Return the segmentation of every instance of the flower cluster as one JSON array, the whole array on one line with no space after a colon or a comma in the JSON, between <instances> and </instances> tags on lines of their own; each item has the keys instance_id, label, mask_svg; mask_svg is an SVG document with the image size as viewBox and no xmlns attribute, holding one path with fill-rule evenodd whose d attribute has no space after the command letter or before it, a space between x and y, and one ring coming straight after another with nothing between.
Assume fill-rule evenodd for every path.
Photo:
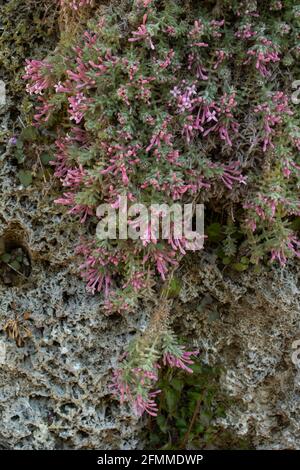
<instances>
[{"instance_id":1,"label":"flower cluster","mask_svg":"<svg viewBox=\"0 0 300 470\"><path fill-rule=\"evenodd\" d=\"M260 73L264 77L270 76L271 72L269 69L269 64L278 62L280 61L280 57L276 47L273 42L263 37L259 39L258 43L257 43L251 48L246 52L249 57L246 62L247 63L251 62L251 58L254 58L255 62L255 67Z\"/></svg>"},{"instance_id":2,"label":"flower cluster","mask_svg":"<svg viewBox=\"0 0 300 470\"><path fill-rule=\"evenodd\" d=\"M158 410L155 399L161 390L155 390L158 379L158 372L162 365L173 368L178 368L190 373L194 373L191 367L194 363L194 360L199 353L199 350L191 351L187 351L184 346L178 344L178 340L170 330L163 330L157 333L154 338L146 338L138 337L131 343L129 349L121 359L120 364L113 372L113 378L110 388L112 392L122 403L129 402L137 415L140 416L145 412L152 416L157 416ZM153 339L151 346L149 339Z\"/></svg>"},{"instance_id":3,"label":"flower cluster","mask_svg":"<svg viewBox=\"0 0 300 470\"><path fill-rule=\"evenodd\" d=\"M210 209L236 225L240 235L242 250L257 263L268 259L283 265L290 258L299 256L299 243L294 223L300 212L299 203L299 118L290 100L292 74L299 59L298 33L299 19L290 6L276 1L271 9L248 2L222 2L222 8L212 9L204 2L162 2L154 0L123 1L114 8L104 6L88 23L85 32L73 42L63 41L52 56L43 61L32 60L27 62L24 78L35 105L35 124L50 141L55 136L56 153L53 157L54 174L60 180L63 194L55 201L63 206L86 227L86 238L81 241L76 253L81 259L81 271L90 293L101 293L105 313L131 311L140 299L167 278L186 253L186 240L171 234L168 239L161 240L152 234L149 225L138 240L113 239L101 240L96 237L97 207L104 202L111 209L119 209L121 197L125 195L131 203L162 204L205 202ZM137 411L156 413L153 388L157 375L158 356L153 357L146 367L140 356L133 365L128 357L122 373L116 372L115 387L125 396L131 396ZM189 369L191 354L180 349L165 348L162 338L158 347L161 364ZM278 10L287 18L292 18L290 27L279 35ZM79 0L61 1L74 9L94 5L89 1ZM144 392L135 393L138 383L142 383ZM134 228L137 220L130 218L129 225Z\"/></svg>"},{"instance_id":4,"label":"flower cluster","mask_svg":"<svg viewBox=\"0 0 300 470\"><path fill-rule=\"evenodd\" d=\"M282 92L277 92L272 94L271 98L269 101L259 105L255 107L254 112L263 116L263 151L265 152L269 147L274 148L274 144L272 142L272 136L276 134L276 127L283 123L285 115L293 115L288 103L288 97Z\"/></svg>"},{"instance_id":5,"label":"flower cluster","mask_svg":"<svg viewBox=\"0 0 300 470\"><path fill-rule=\"evenodd\" d=\"M243 42L243 57L239 43L228 52L228 47L223 42L225 18L210 18L200 10L195 9L195 20L182 19L183 7L169 5L162 8L156 1L136 2L136 23L116 35L118 11L91 22L81 41L59 58L55 56L45 61L28 60L25 76L29 93L38 95L35 117L37 127L47 125L51 117L58 123L57 153L53 162L55 173L67 190L56 202L69 207L69 212L80 217L80 222L85 223L95 216L97 205L104 202L117 209L120 197L125 193L132 202L171 203L175 200L189 201L196 196L207 200L214 192L214 187L221 183L229 199L231 192L252 179L251 173L244 174L240 148L246 146L244 127L247 122L257 119L258 135L254 142L247 141L252 152L259 151L260 142L264 153L279 148L277 139L282 139L285 131L289 135L293 113L286 93L280 90L254 95L252 107L244 104L241 91L235 86L222 91L211 85L210 77L220 82L230 60L246 74L251 71L251 57L255 58L255 73L267 81L273 64L280 62L279 47L272 39L262 36L252 20L244 19L240 10L233 26L234 35ZM110 291L112 298L106 305L119 304L121 293L128 295L123 305L131 305L145 286L144 282L133 282L132 273L150 272L152 278L157 272L164 281L169 270L185 252L185 241L171 238L162 242L144 233L143 239L131 243L87 240L86 247L95 244L96 255L91 260L89 249L78 251L86 258L82 265L82 272L90 291ZM293 193L290 189L274 196L261 193L241 201L246 213L247 227L257 228L260 216L262 222L278 216L279 206L285 207L286 215L297 214ZM284 149L285 157L280 159L282 177L289 180L290 188L298 174L299 167L291 150ZM120 50L119 36L124 35L125 42ZM255 12L245 12L245 16L258 17ZM297 146L297 139L293 138L292 146ZM271 246L268 252L274 260ZM108 277L103 277L104 266ZM106 253L104 261L100 253Z\"/></svg>"},{"instance_id":6,"label":"flower cluster","mask_svg":"<svg viewBox=\"0 0 300 470\"><path fill-rule=\"evenodd\" d=\"M26 87L27 92L31 94L42 94L42 92L50 87L52 83L51 78L51 73L53 69L52 65L45 61L35 60L26 60L25 75L22 77L29 82Z\"/></svg>"}]
</instances>

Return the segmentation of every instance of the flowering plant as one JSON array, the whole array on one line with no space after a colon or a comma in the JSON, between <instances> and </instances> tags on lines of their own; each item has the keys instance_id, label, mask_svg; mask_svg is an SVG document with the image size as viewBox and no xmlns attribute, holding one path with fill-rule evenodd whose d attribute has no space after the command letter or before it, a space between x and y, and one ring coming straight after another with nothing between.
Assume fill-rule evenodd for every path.
<instances>
[{"instance_id":1,"label":"flowering plant","mask_svg":"<svg viewBox=\"0 0 300 470\"><path fill-rule=\"evenodd\" d=\"M56 135L56 155L52 158L55 174L64 189L63 194L55 202L63 205L87 227L87 234L97 222L96 209L101 202L118 209L120 198L125 194L131 202L163 204L167 203L201 201L223 213L238 225L243 237L242 249L255 262L269 258L283 264L292 256L300 256L299 241L292 225L295 218L300 215L298 194L299 184L299 137L297 133L298 117L288 96L291 79L283 80L287 65L295 64L300 52L295 40L299 32L299 16L292 14L292 1L279 9L293 26L278 36L275 28L278 5L268 2L227 2L212 12L208 2L138 0L128 1L98 9L80 37L74 36L72 44L62 42L53 55L42 61L28 60L25 75L28 92L36 97L35 127L46 128ZM146 243L141 240L98 240L95 235L86 235L75 252L83 258L80 269L90 292L102 292L105 313L131 311L139 299L148 294L160 277L164 281L186 252L186 240L169 239L161 241L148 236ZM148 353L140 357L134 348L124 363L131 366L116 372L115 385L122 394L132 397L131 384L139 384L146 395L140 391L133 399L137 409L155 413L154 395L147 395L157 376L158 358ZM191 353L185 352L173 341L171 349L164 349L169 332L165 327L157 344L164 364L188 369ZM74 0L71 4L73 11L96 6L93 2ZM132 365L130 361L137 356L140 362ZM146 358L152 357L147 367L143 367Z\"/></svg>"}]
</instances>

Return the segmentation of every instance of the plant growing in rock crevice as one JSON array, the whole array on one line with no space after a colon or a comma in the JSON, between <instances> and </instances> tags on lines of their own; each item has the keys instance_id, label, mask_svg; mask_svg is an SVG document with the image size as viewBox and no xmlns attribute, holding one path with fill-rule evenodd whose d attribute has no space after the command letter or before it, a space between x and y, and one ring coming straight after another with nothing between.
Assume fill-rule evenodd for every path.
<instances>
[{"instance_id":1,"label":"plant growing in rock crevice","mask_svg":"<svg viewBox=\"0 0 300 470\"><path fill-rule=\"evenodd\" d=\"M231 403L231 399L225 395L220 384L220 379L222 371L220 367L210 367L197 360L195 364L191 366L194 374L184 374L182 370L172 370L164 368L159 373L158 387L163 390L158 399L159 415L155 419L150 416L143 431L148 449L172 450L189 449L250 449L252 445L249 439L238 437L228 430L222 428L221 421L226 415L227 410Z\"/></svg>"},{"instance_id":2,"label":"plant growing in rock crevice","mask_svg":"<svg viewBox=\"0 0 300 470\"><path fill-rule=\"evenodd\" d=\"M211 11L211 2L128 0L119 5L101 7L80 37L62 42L53 55L42 61L28 60L26 68L27 91L36 96L35 127L55 133L57 151L53 161L56 176L60 180L65 191L55 202L69 208L69 212L84 224L96 225L96 207L103 202L117 209L124 194L131 201L145 204L202 201L211 201L237 225L243 236L243 251L253 262L270 259L284 265L289 257L300 256L300 244L292 224L300 212L298 196L299 169L297 126L299 119L287 94L293 78L289 72L300 54L296 41L299 33L299 16L291 1L266 3L228 1ZM148 227L143 240L98 240L93 234L81 241L76 253L83 258L81 269L90 293L102 292L104 308L107 314L132 310L159 280L165 281L185 254L187 240L173 237L162 241L154 238ZM134 343L126 358L125 365L116 375L115 386L135 402L137 410L157 413L150 390L155 381L158 358L163 356L170 366L190 360L165 326L158 335L157 351L153 352L144 336L142 354L139 340ZM62 9L81 15L94 4L85 1L63 2ZM144 392L132 394L131 384L142 383ZM175 355L163 347L168 336ZM280 70L289 71L286 83L280 74Z\"/></svg>"}]
</instances>

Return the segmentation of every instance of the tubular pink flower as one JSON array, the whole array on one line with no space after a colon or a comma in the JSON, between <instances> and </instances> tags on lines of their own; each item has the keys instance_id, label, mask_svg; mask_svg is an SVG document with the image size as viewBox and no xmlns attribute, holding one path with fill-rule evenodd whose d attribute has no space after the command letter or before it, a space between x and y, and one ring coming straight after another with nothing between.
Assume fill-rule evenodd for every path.
<instances>
[{"instance_id":1,"label":"tubular pink flower","mask_svg":"<svg viewBox=\"0 0 300 470\"><path fill-rule=\"evenodd\" d=\"M134 42L142 40L145 40L149 44L151 49L154 51L155 47L151 39L151 35L149 33L146 25L147 19L147 14L143 15L143 20L142 25L139 26L137 31L132 32L133 36L127 40L130 42Z\"/></svg>"},{"instance_id":2,"label":"tubular pink flower","mask_svg":"<svg viewBox=\"0 0 300 470\"><path fill-rule=\"evenodd\" d=\"M157 404L154 399L160 392L160 390L157 390L157 391L149 393L149 394L147 398L143 398L141 395L137 395L133 403L133 406L135 410L137 415L140 416L145 412L149 414L151 416L156 417L158 413L158 408Z\"/></svg>"},{"instance_id":3,"label":"tubular pink flower","mask_svg":"<svg viewBox=\"0 0 300 470\"><path fill-rule=\"evenodd\" d=\"M195 362L189 357L193 356L197 356L200 352L198 350L194 351L185 351L182 349L181 355L176 356L168 352L164 353L163 360L163 364L174 368L180 368L184 370L189 373L193 373L193 370L187 365L191 365Z\"/></svg>"},{"instance_id":4,"label":"tubular pink flower","mask_svg":"<svg viewBox=\"0 0 300 470\"><path fill-rule=\"evenodd\" d=\"M67 169L67 172L62 182L63 182L63 186L71 187L75 188L79 186L81 183L86 173L82 165L81 166L80 164L78 168L72 168Z\"/></svg>"},{"instance_id":5,"label":"tubular pink flower","mask_svg":"<svg viewBox=\"0 0 300 470\"><path fill-rule=\"evenodd\" d=\"M154 251L149 254L147 254L144 258L143 262L145 263L150 258L152 258L156 265L156 268L158 272L161 276L164 281L166 279L166 275L169 269L169 265L177 265L177 261L175 259L175 252L173 251L163 251L156 249Z\"/></svg>"},{"instance_id":6,"label":"tubular pink flower","mask_svg":"<svg viewBox=\"0 0 300 470\"><path fill-rule=\"evenodd\" d=\"M272 141L272 139L276 133L276 127L283 123L284 117L293 115L293 113L289 107L288 101L288 97L282 92L278 91L272 95L271 101L260 104L254 108L254 112L261 115L263 120L263 151L265 152L269 147L274 148Z\"/></svg>"},{"instance_id":7,"label":"tubular pink flower","mask_svg":"<svg viewBox=\"0 0 300 470\"><path fill-rule=\"evenodd\" d=\"M86 111L87 111L88 107L88 102L91 100L87 100L83 93L81 92L80 92L75 95L68 98L69 103L69 107L68 112L70 115L70 120L74 120L76 124L79 124L83 118Z\"/></svg>"},{"instance_id":8,"label":"tubular pink flower","mask_svg":"<svg viewBox=\"0 0 300 470\"><path fill-rule=\"evenodd\" d=\"M257 31L253 31L252 29L252 25L249 23L247 23L239 28L239 29L235 34L236 37L240 39L250 39L256 35L257 33Z\"/></svg>"},{"instance_id":9,"label":"tubular pink flower","mask_svg":"<svg viewBox=\"0 0 300 470\"><path fill-rule=\"evenodd\" d=\"M255 60L255 67L260 73L264 77L270 76L270 72L267 67L270 63L275 63L280 61L279 55L273 43L265 38L261 38L259 44L253 48L249 49L247 52L249 59L245 61L245 65L250 62L252 56Z\"/></svg>"},{"instance_id":10,"label":"tubular pink flower","mask_svg":"<svg viewBox=\"0 0 300 470\"><path fill-rule=\"evenodd\" d=\"M59 198L54 201L57 205L58 204L69 206L75 204L75 206L71 208L68 212L71 214L80 214L81 216L80 223L84 223L89 215L93 215L95 213L94 212L91 207L81 204L76 204L75 201L76 194L71 192L67 192L69 193L64 193L62 198Z\"/></svg>"},{"instance_id":11,"label":"tubular pink flower","mask_svg":"<svg viewBox=\"0 0 300 470\"><path fill-rule=\"evenodd\" d=\"M40 97L39 95L38 100L41 104L41 106L36 106L36 109L37 113L33 115L36 122L35 126L42 122L44 122L44 123L48 121L55 106L49 103L41 96Z\"/></svg>"},{"instance_id":12,"label":"tubular pink flower","mask_svg":"<svg viewBox=\"0 0 300 470\"><path fill-rule=\"evenodd\" d=\"M29 94L42 94L43 91L49 88L52 84L51 73L53 69L53 66L45 61L33 60L28 60L27 58L26 62L25 73L22 78L31 82L26 85L26 89Z\"/></svg>"},{"instance_id":13,"label":"tubular pink flower","mask_svg":"<svg viewBox=\"0 0 300 470\"><path fill-rule=\"evenodd\" d=\"M239 169L238 169L240 165L239 162L233 162L226 165L222 165L223 173L221 176L221 179L225 185L228 189L232 190L233 186L234 183L237 182L241 184L246 184L246 179L241 173Z\"/></svg>"}]
</instances>

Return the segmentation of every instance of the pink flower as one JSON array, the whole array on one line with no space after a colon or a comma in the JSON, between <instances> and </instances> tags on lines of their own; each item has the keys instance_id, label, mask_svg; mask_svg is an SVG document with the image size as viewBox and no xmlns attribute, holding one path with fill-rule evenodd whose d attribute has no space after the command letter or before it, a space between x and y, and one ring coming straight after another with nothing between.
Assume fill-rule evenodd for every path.
<instances>
[{"instance_id":1,"label":"pink flower","mask_svg":"<svg viewBox=\"0 0 300 470\"><path fill-rule=\"evenodd\" d=\"M193 37L194 38L202 35L204 30L204 26L201 20L195 20L194 23L193 29L189 32L189 36Z\"/></svg>"},{"instance_id":2,"label":"pink flower","mask_svg":"<svg viewBox=\"0 0 300 470\"><path fill-rule=\"evenodd\" d=\"M287 259L287 253L289 249L296 257L300 258L300 242L295 236L291 235L287 238L289 239L284 240L278 248L275 248L271 250L271 262L275 260L279 262L281 266L285 266Z\"/></svg>"},{"instance_id":3,"label":"pink flower","mask_svg":"<svg viewBox=\"0 0 300 470\"><path fill-rule=\"evenodd\" d=\"M146 8L151 4L153 0L138 0L138 4L144 5L142 6L145 8Z\"/></svg>"},{"instance_id":4,"label":"pink flower","mask_svg":"<svg viewBox=\"0 0 300 470\"><path fill-rule=\"evenodd\" d=\"M202 65L199 61L195 54L192 53L188 55L188 70L192 70L194 68L196 73L196 77L199 79L204 80L208 80L208 76L206 74L207 71Z\"/></svg>"},{"instance_id":5,"label":"pink flower","mask_svg":"<svg viewBox=\"0 0 300 470\"><path fill-rule=\"evenodd\" d=\"M195 42L197 43L193 43L189 46L192 47L205 47L205 48L209 46L208 43L202 42Z\"/></svg>"},{"instance_id":6,"label":"pink flower","mask_svg":"<svg viewBox=\"0 0 300 470\"><path fill-rule=\"evenodd\" d=\"M168 120L165 120L161 126L161 130L154 134L153 135L149 144L147 148L146 147L146 152L148 152L154 147L158 147L159 149L162 143L172 146L172 142L173 136L170 132L167 131Z\"/></svg>"},{"instance_id":7,"label":"pink flower","mask_svg":"<svg viewBox=\"0 0 300 470\"><path fill-rule=\"evenodd\" d=\"M147 15L146 13L143 17L143 21L142 25L139 26L137 31L135 31L132 33L134 37L128 39L129 42L134 42L142 40L145 40L149 44L151 49L154 51L155 47L151 39L151 35L148 31L146 24L147 20Z\"/></svg>"},{"instance_id":8,"label":"pink flower","mask_svg":"<svg viewBox=\"0 0 300 470\"><path fill-rule=\"evenodd\" d=\"M217 50L216 52L217 60L214 65L213 68L213 69L217 69L219 66L225 59L230 57L230 54L223 50Z\"/></svg>"},{"instance_id":9,"label":"pink flower","mask_svg":"<svg viewBox=\"0 0 300 470\"><path fill-rule=\"evenodd\" d=\"M114 396L119 399L121 403L130 402L137 416L141 416L145 412L152 416L157 416L158 407L155 401L156 396L161 392L161 390L151 391L148 389L157 382L158 378L156 371L150 371L139 368L132 369L130 372L130 379L125 378L124 369L120 368L113 371L113 379L110 388Z\"/></svg>"},{"instance_id":10,"label":"pink flower","mask_svg":"<svg viewBox=\"0 0 300 470\"><path fill-rule=\"evenodd\" d=\"M169 49L171 50L168 52L164 61L159 61L158 63L160 68L165 69L170 66L170 65L172 61L173 56L174 58L175 53L173 49Z\"/></svg>"},{"instance_id":11,"label":"pink flower","mask_svg":"<svg viewBox=\"0 0 300 470\"><path fill-rule=\"evenodd\" d=\"M71 169L69 162L68 164L69 154L68 156L69 145L73 145L78 144L85 145L87 142L87 136L85 131L77 127L73 127L71 135L67 135L66 137L55 140L56 149L57 148L54 160L49 163L55 167L55 171L54 175L59 178L63 181L69 169Z\"/></svg>"},{"instance_id":12,"label":"pink flower","mask_svg":"<svg viewBox=\"0 0 300 470\"><path fill-rule=\"evenodd\" d=\"M95 79L90 77L90 72L95 68L99 71L94 75L98 76L102 75L107 70L107 66L102 64L102 58L98 57L100 64L90 61L86 63L83 57L83 51L80 47L76 47L77 56L76 61L77 64L75 70L68 70L66 71L69 78L66 85L66 88L70 88L72 82L73 82L77 90L81 90L85 88L90 89L94 87L96 83ZM94 43L96 38L90 36L86 31L85 35L86 41L86 47L90 47L95 49ZM107 53L106 58L109 61L114 61L114 58Z\"/></svg>"},{"instance_id":13,"label":"pink flower","mask_svg":"<svg viewBox=\"0 0 300 470\"><path fill-rule=\"evenodd\" d=\"M160 392L160 390L157 390L157 391L149 393L147 398L143 398L141 395L137 395L133 403L133 406L135 410L137 415L140 416L145 412L146 412L151 416L156 417L158 413L158 408L157 404L154 399Z\"/></svg>"},{"instance_id":14,"label":"pink flower","mask_svg":"<svg viewBox=\"0 0 300 470\"><path fill-rule=\"evenodd\" d=\"M126 382L125 382L123 377L124 371L121 369L114 369L113 372L113 377L112 382L109 387L110 388L113 395L119 400L122 405L126 400L131 398L131 392L130 385Z\"/></svg>"},{"instance_id":15,"label":"pink flower","mask_svg":"<svg viewBox=\"0 0 300 470\"><path fill-rule=\"evenodd\" d=\"M297 174L298 174L300 170L300 166L290 159L286 158L283 162L283 168L282 170L285 177L289 178L292 173Z\"/></svg>"},{"instance_id":16,"label":"pink flower","mask_svg":"<svg viewBox=\"0 0 300 470\"><path fill-rule=\"evenodd\" d=\"M74 120L76 124L79 124L83 118L85 112L88 108L87 103L88 105L88 101L82 92L80 92L75 95L68 98L68 99L70 105L68 111L70 115L70 120Z\"/></svg>"},{"instance_id":17,"label":"pink flower","mask_svg":"<svg viewBox=\"0 0 300 470\"><path fill-rule=\"evenodd\" d=\"M282 1L275 1L277 2L273 2L275 3L271 5L270 8L271 12L273 10L277 11L275 10L281 10L283 8L283 4Z\"/></svg>"},{"instance_id":18,"label":"pink flower","mask_svg":"<svg viewBox=\"0 0 300 470\"><path fill-rule=\"evenodd\" d=\"M39 95L38 100L41 104L42 102L41 106L36 106L36 110L37 112L34 116L35 121L37 121L36 125L41 122L47 122L49 119L54 108L54 105L49 103L41 96L40 97Z\"/></svg>"},{"instance_id":19,"label":"pink flower","mask_svg":"<svg viewBox=\"0 0 300 470\"><path fill-rule=\"evenodd\" d=\"M290 250L292 251L295 256L300 257L300 242L296 237L291 235L288 239L287 245Z\"/></svg>"},{"instance_id":20,"label":"pink flower","mask_svg":"<svg viewBox=\"0 0 300 470\"><path fill-rule=\"evenodd\" d=\"M42 94L42 92L50 87L52 83L51 73L53 69L53 66L45 61L34 60L30 60L26 59L25 73L22 78L31 82L26 85L26 91L31 94Z\"/></svg>"},{"instance_id":21,"label":"pink flower","mask_svg":"<svg viewBox=\"0 0 300 470\"><path fill-rule=\"evenodd\" d=\"M189 357L193 356L197 356L199 353L199 351L189 351L191 352L185 351L182 347L181 351L181 355L172 355L174 354L168 352L164 353L163 360L163 364L175 368L180 368L188 372L189 373L193 373L193 370L187 365L191 365L195 362Z\"/></svg>"},{"instance_id":22,"label":"pink flower","mask_svg":"<svg viewBox=\"0 0 300 470\"><path fill-rule=\"evenodd\" d=\"M117 91L117 94L119 98L123 101L130 107L130 104L128 96L128 91L126 87L125 86L121 86Z\"/></svg>"},{"instance_id":23,"label":"pink flower","mask_svg":"<svg viewBox=\"0 0 300 470\"><path fill-rule=\"evenodd\" d=\"M139 163L139 159L137 154L140 149L140 145L138 144L131 146L126 147L118 144L110 145L103 143L102 145L104 149L106 149L110 164L104 169L99 172L103 175L111 173L116 176L120 174L122 182L127 187L129 183L129 174L133 172L133 166Z\"/></svg>"},{"instance_id":24,"label":"pink flower","mask_svg":"<svg viewBox=\"0 0 300 470\"><path fill-rule=\"evenodd\" d=\"M112 282L113 276L118 270L122 263L126 262L127 257L127 253L109 251L104 248L97 248L94 242L83 242L76 248L76 254L83 255L84 261L80 266L82 278L87 281L87 290L93 293L102 291L103 289L106 300L110 300L110 286Z\"/></svg>"},{"instance_id":25,"label":"pink flower","mask_svg":"<svg viewBox=\"0 0 300 470\"><path fill-rule=\"evenodd\" d=\"M68 80L64 83L63 83L60 81L56 84L54 86L56 93L72 93L72 86L70 81Z\"/></svg>"},{"instance_id":26,"label":"pink flower","mask_svg":"<svg viewBox=\"0 0 300 470\"><path fill-rule=\"evenodd\" d=\"M234 183L237 182L241 184L246 184L246 178L242 175L240 170L238 169L241 163L237 162L232 162L227 164L223 164L219 167L216 163L211 163L210 166L212 168L221 168L223 171L220 177L223 182L228 189L232 190L233 186Z\"/></svg>"},{"instance_id":27,"label":"pink flower","mask_svg":"<svg viewBox=\"0 0 300 470\"><path fill-rule=\"evenodd\" d=\"M71 168L67 169L67 172L63 180L63 186L73 187L74 188L78 187L81 183L86 173L82 166L80 164L78 168Z\"/></svg>"},{"instance_id":28,"label":"pink flower","mask_svg":"<svg viewBox=\"0 0 300 470\"><path fill-rule=\"evenodd\" d=\"M256 222L252 219L246 219L246 225L252 232L256 232L255 231L257 227L257 226Z\"/></svg>"},{"instance_id":29,"label":"pink flower","mask_svg":"<svg viewBox=\"0 0 300 470\"><path fill-rule=\"evenodd\" d=\"M143 262L147 262L151 257L156 264L156 268L158 272L161 276L164 281L166 279L166 275L169 269L169 265L177 265L177 261L175 259L175 252L173 251L162 251L158 249L156 249L151 252L145 256Z\"/></svg>"},{"instance_id":30,"label":"pink flower","mask_svg":"<svg viewBox=\"0 0 300 470\"><path fill-rule=\"evenodd\" d=\"M63 178L67 174L68 168L68 164L67 143L67 139L65 138L63 139L57 139L55 143L57 150L54 161L50 162L51 165L55 166L55 171L54 175L59 178Z\"/></svg>"},{"instance_id":31,"label":"pink flower","mask_svg":"<svg viewBox=\"0 0 300 470\"><path fill-rule=\"evenodd\" d=\"M185 82L182 82L182 86L176 86L172 89L170 93L176 100L176 104L178 108L178 111L180 114L186 112L184 111L190 110L193 108L195 101L195 97L197 93L196 85L195 84L190 86L185 86Z\"/></svg>"},{"instance_id":32,"label":"pink flower","mask_svg":"<svg viewBox=\"0 0 300 470\"><path fill-rule=\"evenodd\" d=\"M141 271L137 272L134 272L128 280L123 286L123 289L126 289L128 287L132 287L135 292L136 292L147 287L148 283L147 282L147 272Z\"/></svg>"},{"instance_id":33,"label":"pink flower","mask_svg":"<svg viewBox=\"0 0 300 470\"><path fill-rule=\"evenodd\" d=\"M264 152L269 148L275 148L272 142L272 138L276 133L276 127L282 124L285 115L292 115L293 113L289 107L288 102L288 97L282 92L279 91L273 94L270 102L266 102L259 105L254 108L254 112L258 114L262 115L263 123L263 150Z\"/></svg>"},{"instance_id":34,"label":"pink flower","mask_svg":"<svg viewBox=\"0 0 300 470\"><path fill-rule=\"evenodd\" d=\"M224 19L222 20L212 20L210 23L210 25L213 31L212 32L212 36L215 38L220 38L222 35L221 31L220 33L220 28L225 25L225 21Z\"/></svg>"},{"instance_id":35,"label":"pink flower","mask_svg":"<svg viewBox=\"0 0 300 470\"><path fill-rule=\"evenodd\" d=\"M91 269L87 269L83 274L82 272L82 278L86 280L87 284L86 288L88 292L95 294L95 292L99 292L104 288L105 295L106 299L109 295L109 290L111 282L111 279L109 274L104 274L93 268L89 268Z\"/></svg>"},{"instance_id":36,"label":"pink flower","mask_svg":"<svg viewBox=\"0 0 300 470\"><path fill-rule=\"evenodd\" d=\"M235 34L236 37L240 39L249 39L253 37L257 34L257 31L253 31L252 29L252 25L249 23L242 25L239 29Z\"/></svg>"},{"instance_id":37,"label":"pink flower","mask_svg":"<svg viewBox=\"0 0 300 470\"><path fill-rule=\"evenodd\" d=\"M93 215L95 213L94 212L91 207L88 206L83 204L76 204L75 199L76 196L75 193L69 192L68 193L64 193L62 198L59 198L54 201L56 204L67 205L65 206L70 206L75 205L69 211L70 214L80 214L81 216L80 223L84 223L89 215Z\"/></svg>"},{"instance_id":38,"label":"pink flower","mask_svg":"<svg viewBox=\"0 0 300 470\"><path fill-rule=\"evenodd\" d=\"M249 63L250 58L254 57L256 61L255 66L260 73L263 77L267 77L271 74L267 67L271 63L275 63L280 61L279 55L273 43L265 38L260 38L260 44L255 46L247 51L247 55L250 57L246 60L245 64Z\"/></svg>"}]
</instances>

